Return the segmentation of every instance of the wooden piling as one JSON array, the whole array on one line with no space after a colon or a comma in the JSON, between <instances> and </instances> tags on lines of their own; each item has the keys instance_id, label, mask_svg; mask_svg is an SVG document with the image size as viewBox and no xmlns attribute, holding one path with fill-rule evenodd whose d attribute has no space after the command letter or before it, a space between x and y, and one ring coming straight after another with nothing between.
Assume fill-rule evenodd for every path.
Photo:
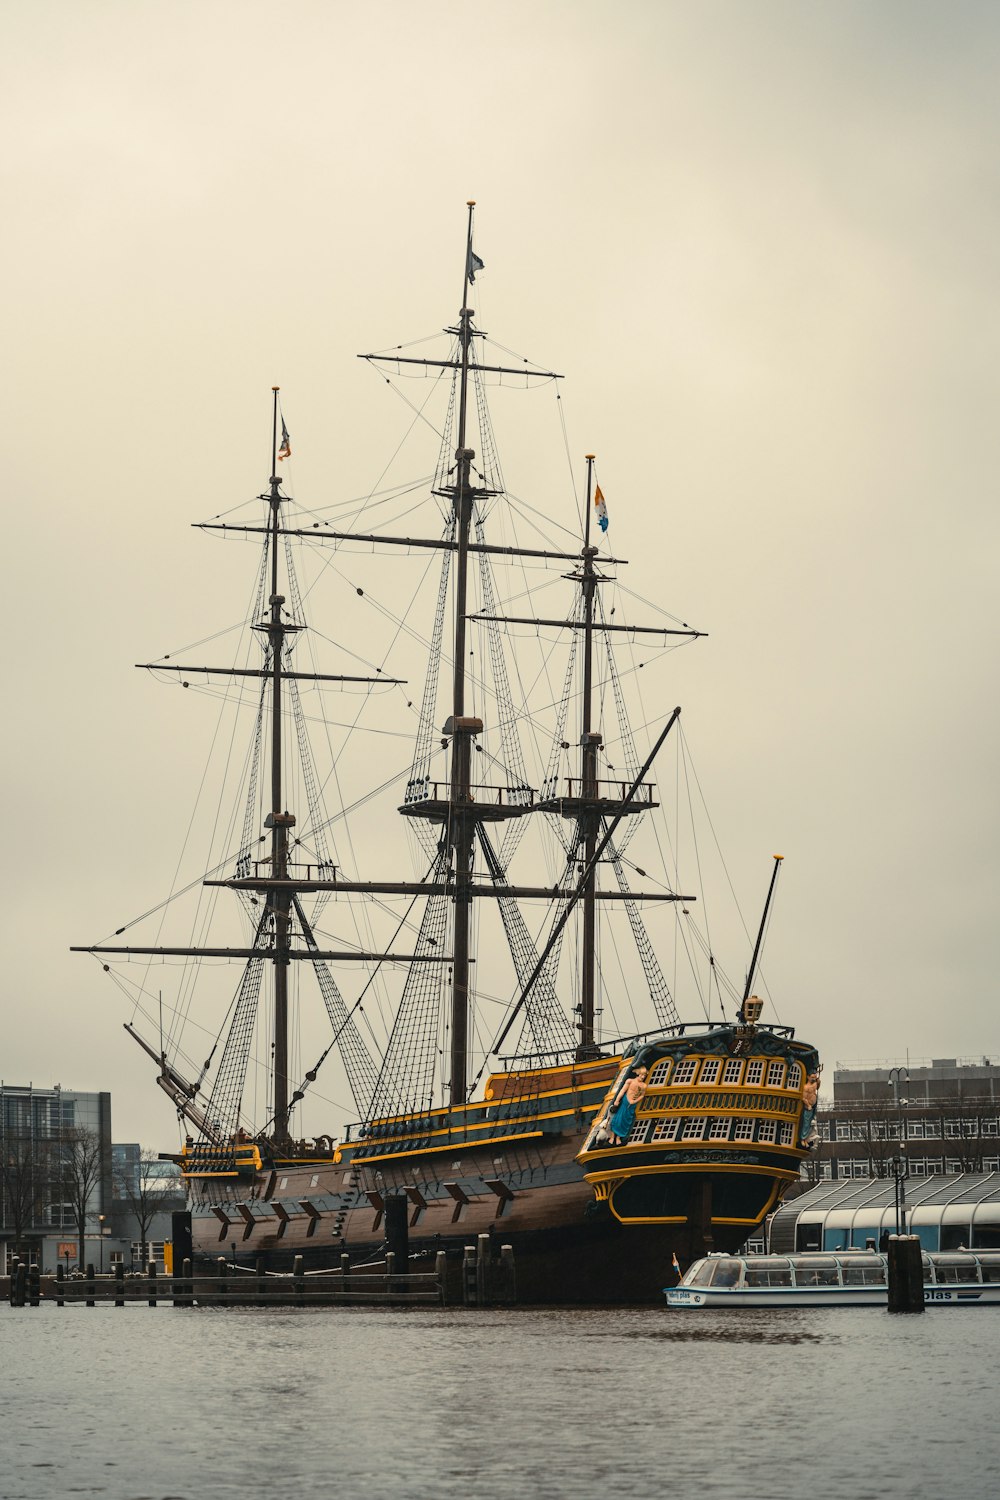
<instances>
[{"instance_id":1,"label":"wooden piling","mask_svg":"<svg viewBox=\"0 0 1000 1500\"><path fill-rule=\"evenodd\" d=\"M499 1304L511 1306L516 1305L517 1300L516 1287L516 1271L513 1247L509 1244L501 1246L500 1259L497 1268L497 1286L496 1299Z\"/></svg>"},{"instance_id":2,"label":"wooden piling","mask_svg":"<svg viewBox=\"0 0 1000 1500\"><path fill-rule=\"evenodd\" d=\"M255 1264L256 1284L255 1282L256 1301L258 1305L263 1305L265 1298L266 1289L265 1268L265 1262L263 1256L257 1256Z\"/></svg>"},{"instance_id":3,"label":"wooden piling","mask_svg":"<svg viewBox=\"0 0 1000 1500\"><path fill-rule=\"evenodd\" d=\"M481 1233L477 1238L476 1263L476 1298L479 1306L488 1306L490 1299L490 1235Z\"/></svg>"},{"instance_id":4,"label":"wooden piling","mask_svg":"<svg viewBox=\"0 0 1000 1500\"><path fill-rule=\"evenodd\" d=\"M181 1266L182 1281L181 1306L190 1307L194 1306L193 1289L193 1271L191 1258L184 1258Z\"/></svg>"},{"instance_id":5,"label":"wooden piling","mask_svg":"<svg viewBox=\"0 0 1000 1500\"><path fill-rule=\"evenodd\" d=\"M63 1262L57 1264L55 1276L56 1282L55 1299L57 1307L63 1307L65 1304L65 1268Z\"/></svg>"},{"instance_id":6,"label":"wooden piling","mask_svg":"<svg viewBox=\"0 0 1000 1500\"><path fill-rule=\"evenodd\" d=\"M468 1306L477 1305L477 1278L476 1247L466 1244L463 1256L462 1279L463 1304Z\"/></svg>"},{"instance_id":7,"label":"wooden piling","mask_svg":"<svg viewBox=\"0 0 1000 1500\"><path fill-rule=\"evenodd\" d=\"M86 1268L86 1281L85 1286L87 1307L94 1307L96 1303L95 1273L93 1263L87 1263Z\"/></svg>"},{"instance_id":8,"label":"wooden piling","mask_svg":"<svg viewBox=\"0 0 1000 1500\"><path fill-rule=\"evenodd\" d=\"M120 1261L115 1264L114 1272L115 1278L115 1307L125 1307L125 1294L124 1263Z\"/></svg>"},{"instance_id":9,"label":"wooden piling","mask_svg":"<svg viewBox=\"0 0 1000 1500\"><path fill-rule=\"evenodd\" d=\"M155 1308L157 1304L157 1291L156 1268L154 1261L150 1260L147 1266L147 1286L148 1306Z\"/></svg>"},{"instance_id":10,"label":"wooden piling","mask_svg":"<svg viewBox=\"0 0 1000 1500\"><path fill-rule=\"evenodd\" d=\"M227 1299L229 1284L227 1273L227 1263L224 1255L217 1258L217 1271L219 1283L218 1290L219 1298L224 1305Z\"/></svg>"},{"instance_id":11,"label":"wooden piling","mask_svg":"<svg viewBox=\"0 0 1000 1500\"><path fill-rule=\"evenodd\" d=\"M887 1265L888 1277L888 1308L890 1312L922 1313L925 1307L923 1288L923 1264L919 1237L911 1235L890 1235L888 1245Z\"/></svg>"},{"instance_id":12,"label":"wooden piling","mask_svg":"<svg viewBox=\"0 0 1000 1500\"><path fill-rule=\"evenodd\" d=\"M28 1276L28 1299L30 1307L38 1307L40 1303L41 1292L40 1287L40 1267L36 1262L29 1267Z\"/></svg>"},{"instance_id":13,"label":"wooden piling","mask_svg":"<svg viewBox=\"0 0 1000 1500\"><path fill-rule=\"evenodd\" d=\"M447 1281L447 1258L445 1250L438 1250L435 1256L435 1274L438 1284L441 1304L446 1305L448 1300Z\"/></svg>"},{"instance_id":14,"label":"wooden piling","mask_svg":"<svg viewBox=\"0 0 1000 1500\"><path fill-rule=\"evenodd\" d=\"M13 1305L22 1309L26 1304L27 1271L27 1267L24 1261L18 1260L16 1268L16 1285L14 1294Z\"/></svg>"},{"instance_id":15,"label":"wooden piling","mask_svg":"<svg viewBox=\"0 0 1000 1500\"><path fill-rule=\"evenodd\" d=\"M305 1291L304 1261L302 1254L294 1256L293 1265L293 1282L296 1298L300 1303L304 1301Z\"/></svg>"}]
</instances>

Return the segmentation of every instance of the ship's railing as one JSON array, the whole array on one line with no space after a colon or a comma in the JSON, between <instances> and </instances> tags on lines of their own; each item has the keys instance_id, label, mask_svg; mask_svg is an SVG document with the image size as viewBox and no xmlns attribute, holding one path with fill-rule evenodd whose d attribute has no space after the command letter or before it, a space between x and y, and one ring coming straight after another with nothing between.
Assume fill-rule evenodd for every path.
<instances>
[{"instance_id":1,"label":"ship's railing","mask_svg":"<svg viewBox=\"0 0 1000 1500\"><path fill-rule=\"evenodd\" d=\"M601 1056L610 1057L628 1055L637 1051L641 1046L664 1039L671 1040L695 1033L706 1033L725 1027L731 1027L733 1023L724 1019L708 1020L703 1019L693 1022L681 1022L640 1033L602 1041L597 1044L598 1055L589 1061L599 1061ZM577 1061L576 1049L561 1049L554 1051L499 1056L499 1061L504 1071L514 1071L537 1066L566 1066ZM779 1037L790 1039L794 1037L794 1027L767 1025L759 1028Z\"/></svg>"},{"instance_id":2,"label":"ship's railing","mask_svg":"<svg viewBox=\"0 0 1000 1500\"><path fill-rule=\"evenodd\" d=\"M624 802L633 787L632 781L586 781L579 775L568 775L566 795L570 798L594 795L608 802ZM633 798L633 805L651 807L657 788L655 781L643 781L636 788ZM560 794L554 777L544 785L543 794L546 801ZM588 787L594 787L594 792L588 793Z\"/></svg>"},{"instance_id":3,"label":"ship's railing","mask_svg":"<svg viewBox=\"0 0 1000 1500\"><path fill-rule=\"evenodd\" d=\"M470 788L470 799L485 806L532 807L537 794L534 788L526 786L477 785ZM405 805L430 801L448 801L452 793L451 782L421 779L407 784L404 800Z\"/></svg>"},{"instance_id":4,"label":"ship's railing","mask_svg":"<svg viewBox=\"0 0 1000 1500\"><path fill-rule=\"evenodd\" d=\"M287 862L287 873L290 880L307 882L336 880L339 867L328 862L312 863L303 863ZM237 879L269 879L271 874L271 860L266 858L261 860L249 860L241 861L237 871Z\"/></svg>"}]
</instances>

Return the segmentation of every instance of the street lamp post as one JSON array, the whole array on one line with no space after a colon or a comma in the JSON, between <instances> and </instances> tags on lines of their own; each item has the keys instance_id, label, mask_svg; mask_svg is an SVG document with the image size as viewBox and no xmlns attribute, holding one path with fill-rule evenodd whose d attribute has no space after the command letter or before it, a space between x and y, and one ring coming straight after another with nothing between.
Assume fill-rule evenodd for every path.
<instances>
[{"instance_id":1,"label":"street lamp post","mask_svg":"<svg viewBox=\"0 0 1000 1500\"><path fill-rule=\"evenodd\" d=\"M899 1130L899 1148L896 1159L895 1178L896 1213L896 1234L906 1233L905 1181L908 1174L908 1165L905 1153L907 1141L906 1118L904 1108L909 1101L899 1095L901 1083L908 1082L908 1069L904 1067L894 1067L889 1070L889 1077L893 1090Z\"/></svg>"}]
</instances>

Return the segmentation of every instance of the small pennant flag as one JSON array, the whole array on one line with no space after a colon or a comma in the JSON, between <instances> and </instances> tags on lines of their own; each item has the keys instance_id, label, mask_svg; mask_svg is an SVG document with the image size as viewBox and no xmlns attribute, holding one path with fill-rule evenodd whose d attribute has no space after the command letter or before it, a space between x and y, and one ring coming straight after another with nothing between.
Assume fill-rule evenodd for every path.
<instances>
[{"instance_id":1,"label":"small pennant flag","mask_svg":"<svg viewBox=\"0 0 1000 1500\"><path fill-rule=\"evenodd\" d=\"M596 516L599 525L602 532L607 532L609 524L606 505L599 484L596 488L594 500Z\"/></svg>"},{"instance_id":2,"label":"small pennant flag","mask_svg":"<svg viewBox=\"0 0 1000 1500\"><path fill-rule=\"evenodd\" d=\"M467 277L470 284L474 283L476 273L484 269L484 263L482 259L472 251L471 245L468 250L467 265Z\"/></svg>"},{"instance_id":3,"label":"small pennant flag","mask_svg":"<svg viewBox=\"0 0 1000 1500\"><path fill-rule=\"evenodd\" d=\"M290 437L283 418L282 419L282 441L276 457L281 460L291 456Z\"/></svg>"},{"instance_id":4,"label":"small pennant flag","mask_svg":"<svg viewBox=\"0 0 1000 1500\"><path fill-rule=\"evenodd\" d=\"M681 1277L681 1268L675 1252L672 1255L672 1265L678 1276Z\"/></svg>"}]
</instances>

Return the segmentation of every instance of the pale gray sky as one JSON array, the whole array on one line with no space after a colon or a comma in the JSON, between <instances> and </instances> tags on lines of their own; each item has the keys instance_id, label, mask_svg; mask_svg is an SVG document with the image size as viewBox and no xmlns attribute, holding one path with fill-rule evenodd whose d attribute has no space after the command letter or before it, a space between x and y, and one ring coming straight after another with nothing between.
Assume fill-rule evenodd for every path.
<instances>
[{"instance_id":1,"label":"pale gray sky","mask_svg":"<svg viewBox=\"0 0 1000 1500\"><path fill-rule=\"evenodd\" d=\"M991 4L863 3L381 3L35 3L5 10L3 141L7 547L5 1014L0 1072L6 1081L112 1089L117 1137L172 1141L171 1111L120 1024L131 1012L95 963L66 949L104 936L166 894L178 863L219 705L151 683L130 665L206 637L243 617L253 556L188 528L259 493L268 478L268 390L279 382L295 449L290 487L301 504L321 507L375 487L411 415L354 355L435 332L457 312L465 199L476 197L480 322L504 344L564 373L563 414L573 457L595 450L629 587L711 633L658 668L657 705L679 703L735 886L753 920L775 850L787 857L766 963L777 1010L819 1046L826 1061L998 1053L996 469L999 11ZM520 411L496 416L511 488L570 521L565 455L548 393L531 399L550 425L519 435ZM353 645L348 587L315 623ZM392 476L430 472L434 443ZM385 859L406 848L387 813ZM417 573L395 566L392 589L410 588ZM738 974L747 954L731 949L719 958Z\"/></svg>"}]
</instances>

